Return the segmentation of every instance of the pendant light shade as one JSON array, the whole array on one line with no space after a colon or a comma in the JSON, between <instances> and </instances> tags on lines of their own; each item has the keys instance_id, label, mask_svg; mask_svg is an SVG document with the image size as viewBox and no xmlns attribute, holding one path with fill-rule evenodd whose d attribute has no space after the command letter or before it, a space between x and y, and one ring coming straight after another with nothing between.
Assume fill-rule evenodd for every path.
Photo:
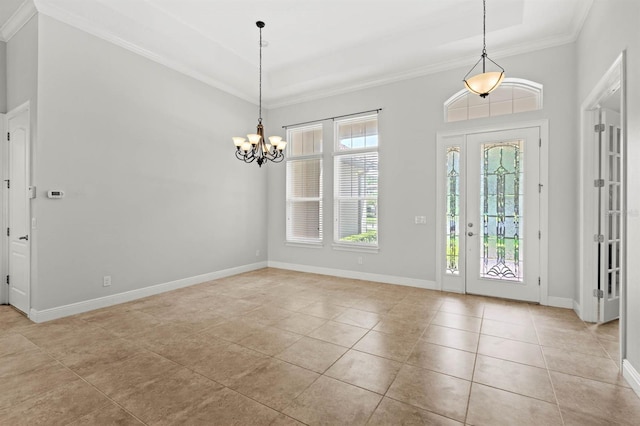
<instances>
[{"instance_id":1,"label":"pendant light shade","mask_svg":"<svg viewBox=\"0 0 640 426\"><path fill-rule=\"evenodd\" d=\"M480 58L472 68L465 76L463 80L466 88L471 92L484 98L501 84L505 76L504 69L499 65L488 57L486 50L486 0L483 0L483 50ZM495 71L486 71L487 60L492 64L500 70ZM473 75L479 67L480 63L482 63L481 73Z\"/></svg>"},{"instance_id":2,"label":"pendant light shade","mask_svg":"<svg viewBox=\"0 0 640 426\"><path fill-rule=\"evenodd\" d=\"M262 98L262 50L263 46L262 35L262 30L265 26L265 23L257 20L256 25L259 29L259 49L260 53L259 60L259 115L256 134L248 134L246 139L242 137L233 137L232 139L236 148L235 154L237 159L241 160L247 163L257 162L260 167L268 161L276 163L283 161L284 157L284 149L288 143L278 136L273 136L269 137L269 143L265 142L264 132L264 128L262 124L261 106Z\"/></svg>"}]
</instances>

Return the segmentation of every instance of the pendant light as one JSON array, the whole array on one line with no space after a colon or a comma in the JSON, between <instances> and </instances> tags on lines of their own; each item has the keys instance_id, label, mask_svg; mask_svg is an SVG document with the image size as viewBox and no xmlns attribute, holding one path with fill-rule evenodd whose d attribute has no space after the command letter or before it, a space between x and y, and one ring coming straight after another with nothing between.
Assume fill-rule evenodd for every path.
<instances>
[{"instance_id":1,"label":"pendant light","mask_svg":"<svg viewBox=\"0 0 640 426\"><path fill-rule=\"evenodd\" d=\"M273 136L269 137L269 143L266 142L264 136L264 128L262 124L262 50L263 46L262 35L262 30L265 26L265 23L257 20L256 25L259 29L260 36L259 41L259 115L256 134L247 134L248 141L242 137L232 137L236 150L235 154L238 159L248 163L257 162L260 167L268 161L279 163L284 159L284 155L283 151L288 143L278 136Z\"/></svg>"},{"instance_id":2,"label":"pendant light","mask_svg":"<svg viewBox=\"0 0 640 426\"><path fill-rule=\"evenodd\" d=\"M483 48L481 57L472 68L465 76L463 80L467 89L471 92L485 98L500 85L504 78L504 69L499 65L488 57L486 50L486 0L483 0ZM486 60L488 60L500 69L500 71L486 71ZM482 73L473 76L468 78L470 74L472 74L481 61L482 63Z\"/></svg>"}]
</instances>

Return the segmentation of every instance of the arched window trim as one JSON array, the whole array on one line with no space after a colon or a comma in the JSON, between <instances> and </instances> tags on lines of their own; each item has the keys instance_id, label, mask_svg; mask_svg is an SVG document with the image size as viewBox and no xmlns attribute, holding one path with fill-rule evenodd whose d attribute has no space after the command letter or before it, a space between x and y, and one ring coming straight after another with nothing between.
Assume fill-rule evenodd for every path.
<instances>
[{"instance_id":1,"label":"arched window trim","mask_svg":"<svg viewBox=\"0 0 640 426\"><path fill-rule=\"evenodd\" d=\"M543 85L539 83L530 80L519 78L505 78L500 86L508 86L530 90L536 94L536 98L537 104L535 110L539 110L543 108ZM449 122L448 117L449 107L456 102L469 93L467 89L461 89L445 101L443 106L444 118L445 122Z\"/></svg>"}]
</instances>

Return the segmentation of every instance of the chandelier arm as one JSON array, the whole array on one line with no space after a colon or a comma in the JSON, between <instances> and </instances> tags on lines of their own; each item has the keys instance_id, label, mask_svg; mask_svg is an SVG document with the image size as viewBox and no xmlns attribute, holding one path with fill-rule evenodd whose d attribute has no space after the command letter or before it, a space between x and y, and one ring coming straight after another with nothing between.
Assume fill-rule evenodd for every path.
<instances>
[{"instance_id":1,"label":"chandelier arm","mask_svg":"<svg viewBox=\"0 0 640 426\"><path fill-rule=\"evenodd\" d=\"M484 56L481 56L480 58L469 71L464 77L463 80L464 82L467 78L473 71L480 62L481 61L483 60Z\"/></svg>"}]
</instances>

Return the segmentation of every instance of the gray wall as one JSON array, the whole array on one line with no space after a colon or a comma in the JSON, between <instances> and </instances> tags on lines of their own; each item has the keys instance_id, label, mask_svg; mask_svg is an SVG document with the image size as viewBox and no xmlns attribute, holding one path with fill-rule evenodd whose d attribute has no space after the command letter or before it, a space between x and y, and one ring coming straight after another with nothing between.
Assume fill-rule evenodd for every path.
<instances>
[{"instance_id":1,"label":"gray wall","mask_svg":"<svg viewBox=\"0 0 640 426\"><path fill-rule=\"evenodd\" d=\"M292 106L270 109L270 129L275 130L284 125L381 107L385 108L380 115L380 191L379 225L380 251L376 254L346 252L333 250L332 156L331 122L325 122L325 178L324 227L325 243L322 250L285 246L285 168L271 168L268 203L269 231L269 261L435 281L435 263L436 133L440 131L479 127L497 123L509 123L548 118L550 122L549 197L549 296L575 299L577 251L575 224L577 216L573 208L578 199L576 175L578 167L573 159L577 148L575 105L575 44L569 44L558 47L507 58L500 58L498 62L505 67L508 76L528 79L544 84L544 109L534 112L454 123L443 123L443 102L462 87L462 78L469 69L459 69ZM427 226L414 224L415 215L427 215ZM363 265L356 264L358 256L363 256Z\"/></svg>"},{"instance_id":2,"label":"gray wall","mask_svg":"<svg viewBox=\"0 0 640 426\"><path fill-rule=\"evenodd\" d=\"M6 76L7 97L6 104L7 112L21 105L27 101L31 101L32 115L32 129L36 129L36 124L34 114L37 109L37 88L38 66L38 16L34 15L7 43L6 50L6 61L7 65Z\"/></svg>"},{"instance_id":3,"label":"gray wall","mask_svg":"<svg viewBox=\"0 0 640 426\"><path fill-rule=\"evenodd\" d=\"M6 74L7 68L6 53L7 43L0 41L0 113L7 113L7 78Z\"/></svg>"},{"instance_id":4,"label":"gray wall","mask_svg":"<svg viewBox=\"0 0 640 426\"><path fill-rule=\"evenodd\" d=\"M615 1L596 0L577 42L578 64L578 96L579 104L585 99L623 50L627 48L627 141L628 145L627 158L627 177L628 181L627 194L627 239L627 337L626 341L628 361L640 372L640 310L636 307L640 306L640 265L637 261L640 249L640 170L637 166L640 162L640 30L637 23L640 18L640 2L633 0L621 0Z\"/></svg>"},{"instance_id":5,"label":"gray wall","mask_svg":"<svg viewBox=\"0 0 640 426\"><path fill-rule=\"evenodd\" d=\"M39 60L39 135L36 146L38 199L34 200L38 222L34 247L37 251L38 279L33 284L32 308L40 310L266 260L265 204L266 170L239 162L233 155L232 135L254 132L257 119L255 106L48 17L41 16ZM45 191L59 188L67 192L64 200L45 199ZM112 275L112 287L102 287L102 277Z\"/></svg>"}]
</instances>

